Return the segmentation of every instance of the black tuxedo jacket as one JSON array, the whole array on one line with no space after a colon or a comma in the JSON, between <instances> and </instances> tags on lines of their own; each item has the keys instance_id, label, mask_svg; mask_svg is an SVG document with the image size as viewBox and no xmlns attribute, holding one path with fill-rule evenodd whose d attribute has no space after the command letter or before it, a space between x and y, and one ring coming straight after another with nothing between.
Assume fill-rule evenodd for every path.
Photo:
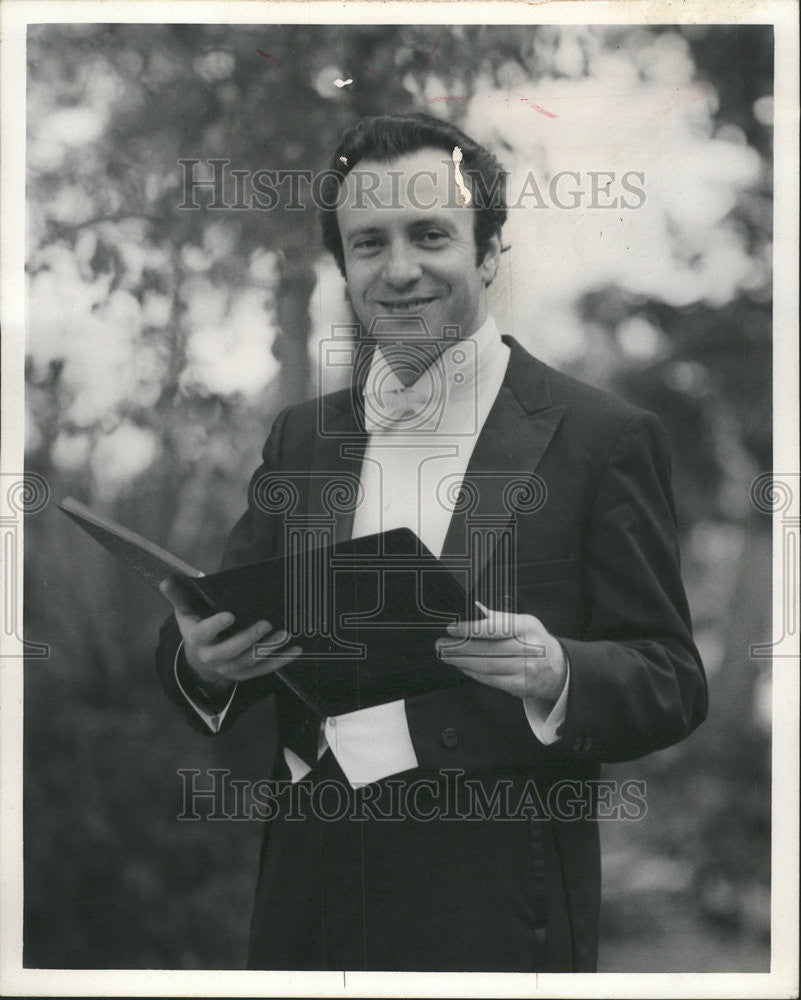
<instances>
[{"instance_id":1,"label":"black tuxedo jacket","mask_svg":"<svg viewBox=\"0 0 801 1000\"><path fill-rule=\"evenodd\" d=\"M535 615L562 643L569 657L570 675L566 716L556 743L544 747L532 733L519 698L475 681L407 700L406 714L421 774L457 767L474 776L510 775L537 780L544 789L565 778L583 781L581 793L589 802L586 779L598 778L598 762L632 759L672 744L687 736L706 716L707 696L703 667L691 636L690 618L681 578L667 441L657 417L553 370L530 355L512 338L503 338L512 350L504 382L475 446L441 556L462 568L471 525L505 526L513 546L492 546L467 571L474 597L491 607L508 606ZM231 532L222 564L226 569L283 553L287 514L263 502L276 475L285 475L294 483L290 516L333 510L336 539L350 537L355 492L366 442L360 389L355 387L285 409L276 419L250 486L248 510ZM538 969L589 971L595 968L600 894L600 866L596 823L584 818L536 824L532 839L549 911L541 929L551 939ZM275 693L280 745L313 762L319 722L272 677L240 684L223 728L256 701ZM209 732L174 684L173 662L180 637L172 617L163 628L157 659L166 691L197 729Z\"/></svg>"}]
</instances>

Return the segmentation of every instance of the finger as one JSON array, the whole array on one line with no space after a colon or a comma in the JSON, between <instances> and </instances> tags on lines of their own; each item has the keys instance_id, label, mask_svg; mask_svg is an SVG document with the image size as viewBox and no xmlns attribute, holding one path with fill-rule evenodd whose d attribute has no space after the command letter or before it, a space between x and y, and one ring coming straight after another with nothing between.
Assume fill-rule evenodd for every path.
<instances>
[{"instance_id":1,"label":"finger","mask_svg":"<svg viewBox=\"0 0 801 1000\"><path fill-rule=\"evenodd\" d=\"M465 670L460 670L466 680L492 687L499 690L502 690L522 698L526 693L519 689L519 679L512 675L501 675L476 673Z\"/></svg>"},{"instance_id":2,"label":"finger","mask_svg":"<svg viewBox=\"0 0 801 1000\"><path fill-rule=\"evenodd\" d=\"M256 657L254 648L244 653L226 669L226 675L234 680L246 680L272 673L276 670L286 666L302 654L301 647L295 645L267 657Z\"/></svg>"},{"instance_id":3,"label":"finger","mask_svg":"<svg viewBox=\"0 0 801 1000\"><path fill-rule=\"evenodd\" d=\"M254 651L254 656L262 658L272 656L279 648L291 640L292 636L287 631L282 629L265 636L260 641L255 644Z\"/></svg>"},{"instance_id":4,"label":"finger","mask_svg":"<svg viewBox=\"0 0 801 1000\"><path fill-rule=\"evenodd\" d=\"M483 657L499 657L532 656L544 655L544 647L525 644L516 638L500 636L496 638L480 638L472 637L468 638L438 639L435 645L438 652L450 655L469 655Z\"/></svg>"},{"instance_id":5,"label":"finger","mask_svg":"<svg viewBox=\"0 0 801 1000\"><path fill-rule=\"evenodd\" d=\"M211 657L217 662L232 661L252 647L255 643L264 638L272 629L272 625L267 620L260 620L247 628L243 629L232 636L212 645L208 652Z\"/></svg>"},{"instance_id":6,"label":"finger","mask_svg":"<svg viewBox=\"0 0 801 1000\"><path fill-rule=\"evenodd\" d=\"M490 658L468 655L450 655L440 657L445 662L467 672L478 675L517 676L521 674L521 669L525 669L526 664L521 664L519 657L506 657Z\"/></svg>"},{"instance_id":7,"label":"finger","mask_svg":"<svg viewBox=\"0 0 801 1000\"><path fill-rule=\"evenodd\" d=\"M523 688L532 683L526 679L530 676L529 672L521 671L519 664L506 663L502 668L494 669L495 665L472 659L458 662L455 661L451 664L471 679L480 680L509 688Z\"/></svg>"},{"instance_id":8,"label":"finger","mask_svg":"<svg viewBox=\"0 0 801 1000\"><path fill-rule=\"evenodd\" d=\"M471 669L459 664L458 668L465 678L503 690L521 698L539 698L547 700L553 705L555 701L555 697L543 687L531 673L522 674L518 672L503 673L485 672Z\"/></svg>"},{"instance_id":9,"label":"finger","mask_svg":"<svg viewBox=\"0 0 801 1000\"><path fill-rule=\"evenodd\" d=\"M478 682L501 687L511 682L512 675L499 675L471 670L462 665L458 665L454 664L466 678Z\"/></svg>"},{"instance_id":10,"label":"finger","mask_svg":"<svg viewBox=\"0 0 801 1000\"><path fill-rule=\"evenodd\" d=\"M479 601L475 601L474 603L485 616L491 615L492 613L488 608Z\"/></svg>"},{"instance_id":11,"label":"finger","mask_svg":"<svg viewBox=\"0 0 801 1000\"><path fill-rule=\"evenodd\" d=\"M191 638L193 643L207 645L213 643L216 638L221 631L232 624L235 620L233 615L227 612L222 612L201 620L195 619L196 623L192 630L192 634Z\"/></svg>"}]
</instances>

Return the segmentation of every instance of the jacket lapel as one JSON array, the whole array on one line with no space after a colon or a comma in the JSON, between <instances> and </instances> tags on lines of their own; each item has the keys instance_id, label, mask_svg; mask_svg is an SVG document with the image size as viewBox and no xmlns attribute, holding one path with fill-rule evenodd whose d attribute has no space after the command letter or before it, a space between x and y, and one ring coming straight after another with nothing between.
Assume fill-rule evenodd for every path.
<instances>
[{"instance_id":1,"label":"jacket lapel","mask_svg":"<svg viewBox=\"0 0 801 1000\"><path fill-rule=\"evenodd\" d=\"M316 432L313 439L313 451L305 512L313 517L334 518L334 542L350 540L367 437L364 427L363 391L360 386L353 386L349 389L320 399L318 411Z\"/></svg>"},{"instance_id":2,"label":"jacket lapel","mask_svg":"<svg viewBox=\"0 0 801 1000\"><path fill-rule=\"evenodd\" d=\"M536 510L545 501L544 488L534 474L564 415L565 406L552 403L547 367L527 353L514 339L503 337L510 350L510 358L503 384L475 445L443 546L442 559L471 593L485 596L496 605L507 590L505 575L513 569L517 520L519 512Z\"/></svg>"}]
</instances>

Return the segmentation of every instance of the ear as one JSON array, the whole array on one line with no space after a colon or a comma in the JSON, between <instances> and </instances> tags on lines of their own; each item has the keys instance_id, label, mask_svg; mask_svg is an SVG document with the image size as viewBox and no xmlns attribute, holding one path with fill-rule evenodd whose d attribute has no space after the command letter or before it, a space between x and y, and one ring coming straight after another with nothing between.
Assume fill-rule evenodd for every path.
<instances>
[{"instance_id":1,"label":"ear","mask_svg":"<svg viewBox=\"0 0 801 1000\"><path fill-rule=\"evenodd\" d=\"M496 233L489 240L484 258L479 266L479 270L484 281L485 286L489 286L496 276L500 261L501 249L501 243L500 234Z\"/></svg>"}]
</instances>

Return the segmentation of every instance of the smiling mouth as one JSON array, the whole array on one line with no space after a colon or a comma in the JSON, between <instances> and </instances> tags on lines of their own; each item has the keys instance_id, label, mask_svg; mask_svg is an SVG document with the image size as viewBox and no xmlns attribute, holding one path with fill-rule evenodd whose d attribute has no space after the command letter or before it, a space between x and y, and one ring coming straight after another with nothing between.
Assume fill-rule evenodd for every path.
<instances>
[{"instance_id":1,"label":"smiling mouth","mask_svg":"<svg viewBox=\"0 0 801 1000\"><path fill-rule=\"evenodd\" d=\"M379 305L390 313L409 313L423 308L435 300L434 297L401 300L379 301Z\"/></svg>"}]
</instances>

